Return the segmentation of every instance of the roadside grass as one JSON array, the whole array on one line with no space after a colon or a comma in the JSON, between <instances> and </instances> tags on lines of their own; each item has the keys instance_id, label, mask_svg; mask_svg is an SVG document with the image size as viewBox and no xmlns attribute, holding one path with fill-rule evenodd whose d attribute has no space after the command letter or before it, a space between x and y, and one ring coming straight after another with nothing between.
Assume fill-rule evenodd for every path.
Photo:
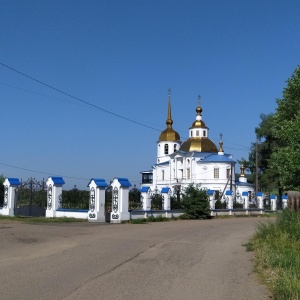
<instances>
[{"instance_id":1,"label":"roadside grass","mask_svg":"<svg viewBox=\"0 0 300 300\"><path fill-rule=\"evenodd\" d=\"M3 219L3 221L14 222L35 223L66 223L77 222L75 223L82 222L87 222L87 220L83 219L70 218L64 217L59 218L55 218L35 217L23 217L17 216L13 217L5 216L0 216L0 223Z\"/></svg>"},{"instance_id":2,"label":"roadside grass","mask_svg":"<svg viewBox=\"0 0 300 300\"><path fill-rule=\"evenodd\" d=\"M263 280L273 293L275 299L300 299L300 216L299 212L288 210L284 210L282 213L278 214L275 222L270 222L266 224L261 223L258 227L256 233L249 243L245 245L247 251L254 251L255 255L255 269L261 276Z\"/></svg>"}]
</instances>

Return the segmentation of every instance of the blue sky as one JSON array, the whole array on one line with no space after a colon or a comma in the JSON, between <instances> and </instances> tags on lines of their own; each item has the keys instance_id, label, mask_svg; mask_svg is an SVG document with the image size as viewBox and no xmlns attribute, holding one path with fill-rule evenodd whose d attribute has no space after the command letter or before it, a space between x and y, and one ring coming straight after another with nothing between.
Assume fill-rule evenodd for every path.
<instances>
[{"instance_id":1,"label":"blue sky","mask_svg":"<svg viewBox=\"0 0 300 300\"><path fill-rule=\"evenodd\" d=\"M197 0L175 1L135 1L131 0L123 1L29 1L0 0L0 62L58 89L101 108L156 129L151 129L123 119L94 108L47 87L0 65L1 120L0 173L8 177L28 178L33 177L40 179L51 174L64 176L67 188L76 185L84 189L90 178L99 177L109 181L116 177L126 177L134 184L140 185L140 171L149 169L156 160L156 144L160 132L166 127L168 88L172 90L171 97L173 125L184 141L188 135L188 129L196 118L197 95L201 95L201 105L203 109L203 119L210 130L210 137L216 144L222 132L225 152L230 153L237 159L248 156L247 150L255 139L254 129L260 121L259 114L267 114L276 110L276 99L281 97L285 82L300 62L300 23L299 19L300 1L203 1Z\"/></svg>"}]
</instances>

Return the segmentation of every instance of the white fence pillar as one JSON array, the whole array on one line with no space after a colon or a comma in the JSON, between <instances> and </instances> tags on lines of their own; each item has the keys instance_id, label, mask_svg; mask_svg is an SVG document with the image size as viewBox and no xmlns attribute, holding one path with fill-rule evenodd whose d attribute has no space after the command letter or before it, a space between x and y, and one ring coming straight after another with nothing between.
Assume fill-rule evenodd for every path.
<instances>
[{"instance_id":1,"label":"white fence pillar","mask_svg":"<svg viewBox=\"0 0 300 300\"><path fill-rule=\"evenodd\" d=\"M242 192L242 197L244 205L244 209L248 210L249 208L249 193L247 192ZM246 211L246 214L248 214L248 211Z\"/></svg>"},{"instance_id":2,"label":"white fence pillar","mask_svg":"<svg viewBox=\"0 0 300 300\"><path fill-rule=\"evenodd\" d=\"M277 209L277 196L272 194L271 196L270 194L271 208L272 211L276 211Z\"/></svg>"},{"instance_id":3,"label":"white fence pillar","mask_svg":"<svg viewBox=\"0 0 300 300\"><path fill-rule=\"evenodd\" d=\"M210 209L213 210L215 209L215 205L214 194L215 193L214 190L209 190L208 189L207 194L209 198Z\"/></svg>"},{"instance_id":4,"label":"white fence pillar","mask_svg":"<svg viewBox=\"0 0 300 300\"><path fill-rule=\"evenodd\" d=\"M282 209L284 209L288 208L288 196L287 195L283 195L282 198Z\"/></svg>"},{"instance_id":5,"label":"white fence pillar","mask_svg":"<svg viewBox=\"0 0 300 300\"><path fill-rule=\"evenodd\" d=\"M141 192L142 208L145 211L144 218L147 218L147 211L150 211L151 209L151 191L150 187L142 187L140 191Z\"/></svg>"},{"instance_id":6,"label":"white fence pillar","mask_svg":"<svg viewBox=\"0 0 300 300\"><path fill-rule=\"evenodd\" d=\"M257 198L257 202L258 208L262 210L264 209L263 194L262 192L257 192L256 196Z\"/></svg>"},{"instance_id":7,"label":"white fence pillar","mask_svg":"<svg viewBox=\"0 0 300 300\"><path fill-rule=\"evenodd\" d=\"M6 178L4 182L3 181L4 189L4 198L3 207L4 208L0 209L0 215L13 216L14 216L14 212L15 200L16 190L20 184L20 182L18 178Z\"/></svg>"},{"instance_id":8,"label":"white fence pillar","mask_svg":"<svg viewBox=\"0 0 300 300\"><path fill-rule=\"evenodd\" d=\"M46 217L56 217L56 210L60 207L62 199L62 187L65 183L62 177L49 177L46 182L47 188L47 204Z\"/></svg>"},{"instance_id":9,"label":"white fence pillar","mask_svg":"<svg viewBox=\"0 0 300 300\"><path fill-rule=\"evenodd\" d=\"M165 217L167 218L169 217L171 218L172 216L170 212L166 212L168 211L171 209L170 197L171 195L171 189L167 187L168 188L162 188L161 193L163 201L163 205L162 209L166 211L165 213Z\"/></svg>"},{"instance_id":10,"label":"white fence pillar","mask_svg":"<svg viewBox=\"0 0 300 300\"><path fill-rule=\"evenodd\" d=\"M228 189L225 193L225 195L227 203L227 208L231 210L233 209L233 192L229 190ZM231 212L230 213L231 215Z\"/></svg>"},{"instance_id":11,"label":"white fence pillar","mask_svg":"<svg viewBox=\"0 0 300 300\"><path fill-rule=\"evenodd\" d=\"M111 185L112 189L112 209L110 222L113 223L121 223L122 221L129 220L130 218L130 214L128 210L129 206L129 188L131 185L127 178L115 178L112 183Z\"/></svg>"},{"instance_id":12,"label":"white fence pillar","mask_svg":"<svg viewBox=\"0 0 300 300\"><path fill-rule=\"evenodd\" d=\"M108 186L104 179L91 179L88 185L90 189L89 209L88 214L88 221L91 222L105 222L105 190Z\"/></svg>"}]
</instances>

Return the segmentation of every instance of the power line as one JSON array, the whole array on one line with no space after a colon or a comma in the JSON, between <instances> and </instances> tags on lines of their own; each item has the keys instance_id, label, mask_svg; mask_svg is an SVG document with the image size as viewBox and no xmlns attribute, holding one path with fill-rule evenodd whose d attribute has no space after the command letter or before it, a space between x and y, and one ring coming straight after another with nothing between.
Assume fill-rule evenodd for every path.
<instances>
[{"instance_id":1,"label":"power line","mask_svg":"<svg viewBox=\"0 0 300 300\"><path fill-rule=\"evenodd\" d=\"M49 176L59 176L56 174L52 173L43 171L34 170L26 168L20 167L14 165L8 164L1 162L0 161L0 165L1 165L13 168L18 169L35 173L42 174ZM60 176L64 178L75 179L80 180L84 180L88 181L92 178L75 177L64 175L59 175ZM130 180L130 182L140 182L140 180ZM112 179L105 179L106 181L110 181Z\"/></svg>"},{"instance_id":2,"label":"power line","mask_svg":"<svg viewBox=\"0 0 300 300\"><path fill-rule=\"evenodd\" d=\"M141 126L160 132L161 130L144 124L140 122L131 119L118 114L100 107L85 100L81 99L61 90L41 81L33 77L15 69L1 62L0 61L0 65L1 65L19 74L36 82L47 87L65 95L74 99L89 106L97 109L122 119Z\"/></svg>"},{"instance_id":3,"label":"power line","mask_svg":"<svg viewBox=\"0 0 300 300\"><path fill-rule=\"evenodd\" d=\"M56 91L65 95L72 98L73 99L91 107L95 109L97 109L114 116L130 122L156 131L161 132L161 130L145 124L134 120L124 116L118 114L106 109L100 107L85 100L79 98L61 90L46 83L33 77L22 72L16 69L1 62L0 61L0 65L4 66L12 71L17 73L38 83ZM62 99L51 96L48 96L44 94L32 91L6 84L2 83L0 83L0 84L28 92L34 93L40 95L51 98L63 101L68 101ZM238 145L243 147L245 149L237 148L225 147L228 149L244 151L249 151L246 146L229 142L229 144L233 144ZM184 137L182 138L186 139L188 138Z\"/></svg>"}]
</instances>

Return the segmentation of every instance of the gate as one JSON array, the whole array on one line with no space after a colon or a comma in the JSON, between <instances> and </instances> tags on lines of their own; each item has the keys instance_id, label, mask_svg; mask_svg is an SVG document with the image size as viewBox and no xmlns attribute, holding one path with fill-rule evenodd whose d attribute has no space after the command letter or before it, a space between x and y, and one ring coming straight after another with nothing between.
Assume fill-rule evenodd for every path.
<instances>
[{"instance_id":1,"label":"gate","mask_svg":"<svg viewBox=\"0 0 300 300\"><path fill-rule=\"evenodd\" d=\"M47 188L44 179L40 182L35 179L36 178L32 178L27 181L21 181L21 185L16 190L15 205L14 210L15 216L32 216L36 217L45 216L46 209L47 205Z\"/></svg>"}]
</instances>

